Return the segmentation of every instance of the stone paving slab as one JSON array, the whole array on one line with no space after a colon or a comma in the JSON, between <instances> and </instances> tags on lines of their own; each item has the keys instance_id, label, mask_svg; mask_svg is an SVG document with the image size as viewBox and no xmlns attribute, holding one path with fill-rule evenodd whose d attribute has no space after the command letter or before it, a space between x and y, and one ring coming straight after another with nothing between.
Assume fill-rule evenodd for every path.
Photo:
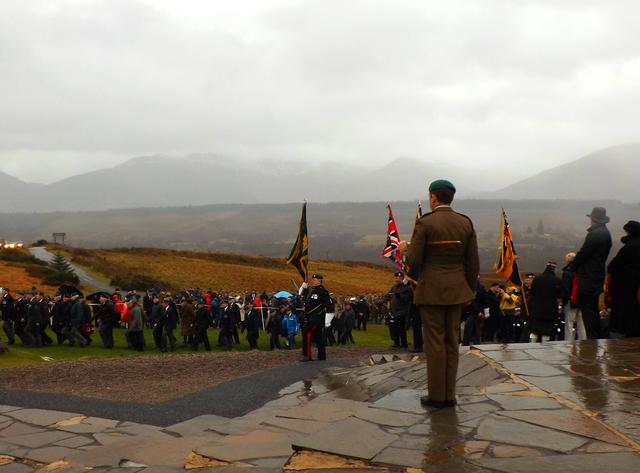
<instances>
[{"instance_id":1,"label":"stone paving slab","mask_svg":"<svg viewBox=\"0 0 640 473\"><path fill-rule=\"evenodd\" d=\"M209 429L212 424L228 421L230 419L215 415L204 415L202 416L196 417L188 421L186 421L164 428L165 431L177 433L183 436L195 435L203 432Z\"/></svg>"},{"instance_id":2,"label":"stone paving slab","mask_svg":"<svg viewBox=\"0 0 640 473\"><path fill-rule=\"evenodd\" d=\"M392 444L399 437L387 433L376 425L354 418L350 418L334 423L325 429L295 442L294 449L307 449L366 460L371 460L384 449ZM345 439L349 439L348 443Z\"/></svg>"},{"instance_id":3,"label":"stone paving slab","mask_svg":"<svg viewBox=\"0 0 640 473\"><path fill-rule=\"evenodd\" d=\"M15 419L25 423L40 426L49 426L64 420L76 417L82 417L81 414L67 412L38 409L19 409L21 410L11 411L4 414L7 415Z\"/></svg>"},{"instance_id":4,"label":"stone paving slab","mask_svg":"<svg viewBox=\"0 0 640 473\"><path fill-rule=\"evenodd\" d=\"M10 442L17 445L32 448L36 448L48 445L75 436L72 434L55 431L45 431L45 432L11 437Z\"/></svg>"},{"instance_id":5,"label":"stone paving slab","mask_svg":"<svg viewBox=\"0 0 640 473\"><path fill-rule=\"evenodd\" d=\"M494 415L491 415L484 420L478 428L477 439L501 443L530 447L537 447L564 453L567 453L580 447L586 443L587 439L574 436L526 423Z\"/></svg>"},{"instance_id":6,"label":"stone paving slab","mask_svg":"<svg viewBox=\"0 0 640 473\"><path fill-rule=\"evenodd\" d=\"M19 422L13 422L12 424L0 431L0 437L8 438L13 437L24 435L46 432L46 430L41 428L33 427L29 425Z\"/></svg>"},{"instance_id":7,"label":"stone paving slab","mask_svg":"<svg viewBox=\"0 0 640 473\"><path fill-rule=\"evenodd\" d=\"M541 409L536 411L509 411L501 412L500 415L544 427L552 428L556 430L571 433L601 441L607 443L625 446L628 444L619 436L614 434L611 430L607 429L597 422L575 411L566 409L562 410L547 410Z\"/></svg>"},{"instance_id":8,"label":"stone paving slab","mask_svg":"<svg viewBox=\"0 0 640 473\"><path fill-rule=\"evenodd\" d=\"M534 459L528 458L496 459L482 459L474 462L480 466L496 471L508 473L538 473L545 471L568 473L600 473L604 472L627 473L638 473L640 466L640 456L632 453L610 453L612 454L567 455L541 456Z\"/></svg>"},{"instance_id":9,"label":"stone paving slab","mask_svg":"<svg viewBox=\"0 0 640 473\"><path fill-rule=\"evenodd\" d=\"M241 435L232 435L222 438L216 442L204 444L196 449L196 453L211 458L231 462L245 462L252 459L279 457L289 457L293 452L292 447L295 437L283 433L279 433L263 430L257 430Z\"/></svg>"},{"instance_id":10,"label":"stone paving slab","mask_svg":"<svg viewBox=\"0 0 640 473\"><path fill-rule=\"evenodd\" d=\"M374 403L373 407L409 413L424 414L428 411L420 405L420 397L425 394L424 391L413 389L398 389L379 400Z\"/></svg>"}]
</instances>

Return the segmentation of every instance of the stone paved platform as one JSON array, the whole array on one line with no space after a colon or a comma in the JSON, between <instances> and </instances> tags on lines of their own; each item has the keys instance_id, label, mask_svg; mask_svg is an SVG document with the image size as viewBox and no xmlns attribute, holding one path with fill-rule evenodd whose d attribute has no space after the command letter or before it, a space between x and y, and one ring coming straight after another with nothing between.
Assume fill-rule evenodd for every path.
<instances>
[{"instance_id":1,"label":"stone paved platform","mask_svg":"<svg viewBox=\"0 0 640 473\"><path fill-rule=\"evenodd\" d=\"M0 406L0 473L42 471L108 471L166 473L194 469L220 472L245 470L270 471L504 472L525 473L537 471L638 473L640 467L640 339L561 344L484 345L461 353L457 408L435 411L424 409L418 402L426 387L424 360L375 355L367 366L332 369L313 379L310 389L301 381L281 391L275 399L248 414L231 419L206 414L166 427L86 416L74 413Z\"/></svg>"}]
</instances>

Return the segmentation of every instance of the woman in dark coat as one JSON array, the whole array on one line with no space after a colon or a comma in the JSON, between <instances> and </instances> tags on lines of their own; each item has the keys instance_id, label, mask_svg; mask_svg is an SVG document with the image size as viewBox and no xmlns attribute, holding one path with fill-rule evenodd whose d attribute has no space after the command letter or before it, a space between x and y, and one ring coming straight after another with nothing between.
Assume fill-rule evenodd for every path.
<instances>
[{"instance_id":1,"label":"woman in dark coat","mask_svg":"<svg viewBox=\"0 0 640 473\"><path fill-rule=\"evenodd\" d=\"M610 332L627 337L640 337L640 222L630 220L624 227L626 234L621 241L625 244L610 262L607 270L609 277L608 291L611 307Z\"/></svg>"},{"instance_id":2,"label":"woman in dark coat","mask_svg":"<svg viewBox=\"0 0 640 473\"><path fill-rule=\"evenodd\" d=\"M562 295L562 281L555 275L556 263L549 262L544 272L533 280L530 291L531 332L532 332L532 341L547 340L554 336L555 326L559 317L559 308L558 301Z\"/></svg>"},{"instance_id":3,"label":"woman in dark coat","mask_svg":"<svg viewBox=\"0 0 640 473\"><path fill-rule=\"evenodd\" d=\"M185 300L181 306L180 315L181 333L183 337L183 341L185 345L192 345L196 334L196 318L194 308L190 300Z\"/></svg>"}]
</instances>

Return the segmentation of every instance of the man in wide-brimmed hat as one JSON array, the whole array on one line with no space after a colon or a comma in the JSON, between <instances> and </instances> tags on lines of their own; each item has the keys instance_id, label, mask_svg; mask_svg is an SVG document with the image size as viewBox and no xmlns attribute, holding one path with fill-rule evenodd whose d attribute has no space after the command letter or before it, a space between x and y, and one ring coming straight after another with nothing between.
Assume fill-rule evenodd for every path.
<instances>
[{"instance_id":1,"label":"man in wide-brimmed hat","mask_svg":"<svg viewBox=\"0 0 640 473\"><path fill-rule=\"evenodd\" d=\"M580 309L589 339L598 339L601 335L599 309L599 297L603 290L605 278L605 264L612 246L612 241L610 233L606 226L610 220L606 213L606 208L596 206L588 216L591 220L591 224L582 247L569 267L575 274L572 292L571 305Z\"/></svg>"}]
</instances>

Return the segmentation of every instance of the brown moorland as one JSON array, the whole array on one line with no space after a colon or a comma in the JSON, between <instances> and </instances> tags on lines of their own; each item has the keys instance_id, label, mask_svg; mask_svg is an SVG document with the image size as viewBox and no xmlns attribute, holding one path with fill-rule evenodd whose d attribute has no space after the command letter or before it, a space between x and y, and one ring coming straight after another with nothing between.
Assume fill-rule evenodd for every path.
<instances>
[{"instance_id":1,"label":"brown moorland","mask_svg":"<svg viewBox=\"0 0 640 473\"><path fill-rule=\"evenodd\" d=\"M300 278L293 268L287 265L283 259L258 256L144 248L87 250L70 248L64 248L72 257L74 262L98 272L110 278L140 275L165 283L167 288L178 290L194 287L208 288L233 292L294 290L292 279L299 285ZM325 275L325 286L335 294L341 296L387 292L392 283L393 268L368 263L325 261L310 261L310 273L319 272Z\"/></svg>"},{"instance_id":2,"label":"brown moorland","mask_svg":"<svg viewBox=\"0 0 640 473\"><path fill-rule=\"evenodd\" d=\"M28 291L34 286L48 294L53 294L57 289L56 287L43 285L41 283L43 278L29 274L27 268L23 266L8 262L0 261L0 287L9 287L15 294L15 291Z\"/></svg>"}]
</instances>

